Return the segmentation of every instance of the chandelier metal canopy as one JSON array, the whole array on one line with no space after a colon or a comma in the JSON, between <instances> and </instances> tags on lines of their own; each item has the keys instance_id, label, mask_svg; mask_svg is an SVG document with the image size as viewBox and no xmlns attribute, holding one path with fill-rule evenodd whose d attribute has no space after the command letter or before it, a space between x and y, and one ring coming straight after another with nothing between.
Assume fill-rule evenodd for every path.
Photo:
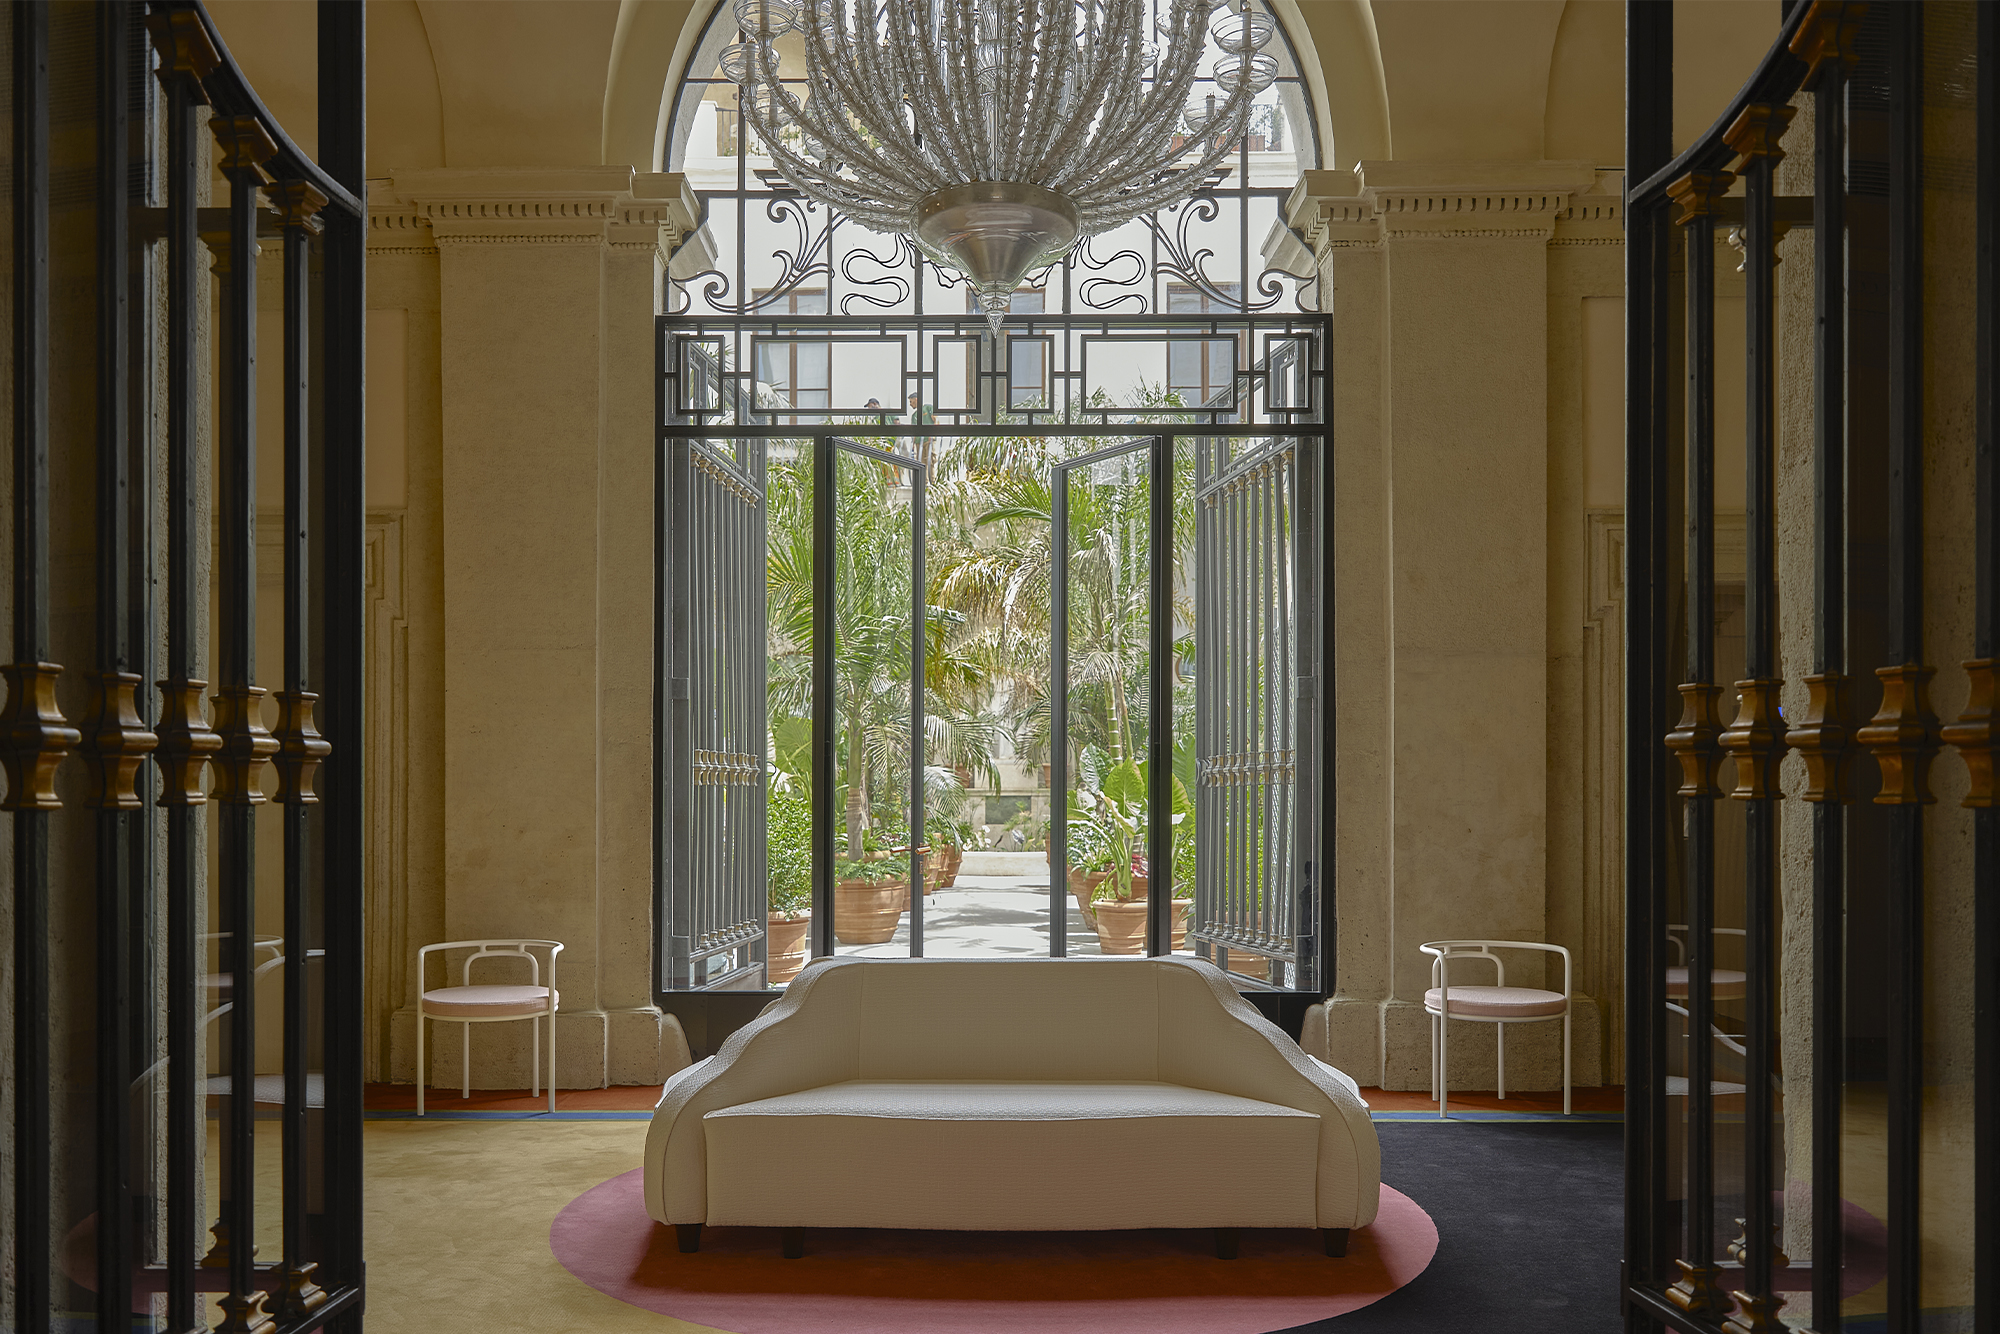
<instances>
[{"instance_id":1,"label":"chandelier metal canopy","mask_svg":"<svg viewBox=\"0 0 2000 1334\"><path fill-rule=\"evenodd\" d=\"M1146 0L735 0L740 39L721 52L721 71L741 87L740 107L781 173L802 193L878 232L906 235L933 260L966 273L996 328L1022 278L1087 237L1193 195L1246 131L1255 97L1276 79L1277 60L1262 51L1276 29L1269 14L1212 0L1166 0L1150 41ZM1220 52L1209 73L1217 92L1193 96L1212 40ZM794 33L793 67L786 71L778 40Z\"/></svg>"}]
</instances>

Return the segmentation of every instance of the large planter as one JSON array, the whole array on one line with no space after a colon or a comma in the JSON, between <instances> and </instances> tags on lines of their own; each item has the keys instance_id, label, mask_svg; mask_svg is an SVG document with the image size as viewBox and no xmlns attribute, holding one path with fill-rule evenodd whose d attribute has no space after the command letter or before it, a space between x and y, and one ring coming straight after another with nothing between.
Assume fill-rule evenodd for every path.
<instances>
[{"instance_id":1,"label":"large planter","mask_svg":"<svg viewBox=\"0 0 2000 1334\"><path fill-rule=\"evenodd\" d=\"M797 975L807 958L810 913L794 916L782 914L767 914L766 952L767 956L767 985L773 987L786 985Z\"/></svg>"},{"instance_id":2,"label":"large planter","mask_svg":"<svg viewBox=\"0 0 2000 1334\"><path fill-rule=\"evenodd\" d=\"M963 862L964 850L962 846L954 844L946 844L942 850L942 878L941 887L952 887Z\"/></svg>"},{"instance_id":3,"label":"large planter","mask_svg":"<svg viewBox=\"0 0 2000 1334\"><path fill-rule=\"evenodd\" d=\"M853 945L885 943L891 940L908 905L909 889L906 878L892 881L838 881L834 893L834 926L836 939L843 944Z\"/></svg>"},{"instance_id":4,"label":"large planter","mask_svg":"<svg viewBox=\"0 0 2000 1334\"><path fill-rule=\"evenodd\" d=\"M1170 951L1178 953L1187 951L1186 939L1189 916L1192 906L1192 899L1177 898L1170 900L1171 910L1171 936Z\"/></svg>"},{"instance_id":5,"label":"large planter","mask_svg":"<svg viewBox=\"0 0 2000 1334\"><path fill-rule=\"evenodd\" d=\"M1101 952L1108 955L1131 955L1143 953L1145 949L1148 905L1144 899L1128 900L1102 900L1095 904L1095 927Z\"/></svg>"},{"instance_id":6,"label":"large planter","mask_svg":"<svg viewBox=\"0 0 2000 1334\"><path fill-rule=\"evenodd\" d=\"M1071 893L1086 924L1095 929L1097 924L1092 897L1097 886L1108 876L1108 872L1086 872L1073 868L1068 871L1068 882Z\"/></svg>"}]
</instances>

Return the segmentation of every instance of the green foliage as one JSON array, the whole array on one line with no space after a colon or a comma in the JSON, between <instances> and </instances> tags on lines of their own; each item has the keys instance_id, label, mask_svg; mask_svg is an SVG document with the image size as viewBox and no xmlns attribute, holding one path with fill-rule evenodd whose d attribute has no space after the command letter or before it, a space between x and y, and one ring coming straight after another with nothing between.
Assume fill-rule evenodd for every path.
<instances>
[{"instance_id":1,"label":"green foliage","mask_svg":"<svg viewBox=\"0 0 2000 1334\"><path fill-rule=\"evenodd\" d=\"M767 845L768 911L777 915L810 911L812 882L810 801L801 790L774 782L768 787Z\"/></svg>"}]
</instances>

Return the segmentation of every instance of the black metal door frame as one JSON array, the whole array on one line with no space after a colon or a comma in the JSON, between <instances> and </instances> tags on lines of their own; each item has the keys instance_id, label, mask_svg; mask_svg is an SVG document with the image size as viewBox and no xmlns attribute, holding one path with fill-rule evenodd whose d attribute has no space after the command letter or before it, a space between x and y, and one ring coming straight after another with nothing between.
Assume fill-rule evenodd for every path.
<instances>
[{"instance_id":1,"label":"black metal door frame","mask_svg":"<svg viewBox=\"0 0 2000 1334\"><path fill-rule=\"evenodd\" d=\"M677 440L786 440L812 452L816 473L815 547L830 549L833 461L841 452L905 468L921 463L924 438L1124 438L1150 444L1154 479L1150 525L1154 534L1171 534L1174 459L1185 441L1293 438L1314 452L1318 465L1301 472L1301 499L1318 517L1309 556L1317 614L1299 627L1319 668L1311 687L1321 703L1302 762L1316 771L1300 785L1318 831L1299 871L1315 931L1298 942L1314 966L1309 989L1244 990L1272 1018L1296 1033L1305 1008L1332 991L1336 942L1333 880L1326 858L1335 838L1330 782L1333 750L1332 488L1327 316L1295 314L1029 316L1010 318L999 339L1022 334L1071 334L1118 339L1140 336L1236 339L1260 357L1240 364L1232 401L1168 410L1173 425L1115 420L1119 410L1077 406L1078 367L1055 371L1054 382L1069 386L1068 407L1034 410L1023 423L1000 421L1009 400L1009 366L989 345L979 364L976 407L936 411L936 421L917 424L887 416L860 429L887 448L864 445L834 411L759 403L741 350L748 337L917 336L918 360L904 367L907 386L919 393L934 382L926 338L933 333L975 341L987 337L983 319L946 317L773 315L661 316L656 329L657 413L662 462L656 495L659 558L671 555L668 452ZM768 1002L768 991L674 991L662 985L657 1001L679 1017L697 1054L710 1051ZM1148 853L1164 885L1149 894L1148 951L1165 952L1171 934L1171 747L1150 766ZM812 953L832 953L832 820L815 808ZM815 804L830 799L832 743L818 719L831 711L815 707L813 754ZM815 563L815 646L831 643L831 564L822 558ZM1153 672L1172 664L1172 618L1155 615L1151 628ZM1152 689L1149 734L1164 741L1172 735L1172 692ZM1151 571L1153 606L1171 606L1172 568L1156 560ZM664 811L656 802L655 863L664 866L670 834ZM831 656L815 653L815 699L830 691ZM921 868L912 854L913 923L921 923ZM656 776L664 783L667 754L655 726ZM664 925L671 907L656 876L656 918ZM663 717L666 672L656 673L656 718ZM655 583L661 625L667 615L664 578ZM913 468L913 494L921 505L923 469ZM922 828L913 823L912 848L922 844ZM912 803L913 819L921 817L921 793Z\"/></svg>"}]
</instances>

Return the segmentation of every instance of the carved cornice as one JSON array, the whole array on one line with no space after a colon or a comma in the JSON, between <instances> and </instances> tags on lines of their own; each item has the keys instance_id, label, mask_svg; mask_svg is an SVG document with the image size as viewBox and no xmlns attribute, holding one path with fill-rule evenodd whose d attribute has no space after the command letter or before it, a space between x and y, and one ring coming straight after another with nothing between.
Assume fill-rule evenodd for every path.
<instances>
[{"instance_id":1,"label":"carved cornice","mask_svg":"<svg viewBox=\"0 0 2000 1334\"><path fill-rule=\"evenodd\" d=\"M700 203L680 174L632 172L628 167L602 167L571 170L420 170L396 172L385 189L371 192L370 243L377 252L424 252L428 243L652 245L663 252L700 224Z\"/></svg>"},{"instance_id":2,"label":"carved cornice","mask_svg":"<svg viewBox=\"0 0 2000 1334\"><path fill-rule=\"evenodd\" d=\"M1386 240L1477 239L1561 240L1578 244L1622 244L1622 183L1618 173L1602 173L1581 163L1473 164L1418 164L1369 161L1348 172L1306 172L1284 205L1285 223L1322 259L1329 251L1373 248Z\"/></svg>"},{"instance_id":3,"label":"carved cornice","mask_svg":"<svg viewBox=\"0 0 2000 1334\"><path fill-rule=\"evenodd\" d=\"M1855 734L1858 742L1873 753L1881 772L1881 789L1874 799L1877 804L1929 804L1936 801L1928 786L1928 770L1939 740L1937 721L1928 700L1928 685L1936 669L1914 663L1876 669L1883 684L1883 700L1875 716Z\"/></svg>"},{"instance_id":4,"label":"carved cornice","mask_svg":"<svg viewBox=\"0 0 2000 1334\"><path fill-rule=\"evenodd\" d=\"M1942 739L1955 748L1971 773L1970 788L1961 805L1972 808L1992 808L2000 804L1995 790L1996 760L2000 760L2000 659L1987 658L1967 661L1963 665L1970 679L1970 692L1966 708L1956 722L1941 729Z\"/></svg>"}]
</instances>

